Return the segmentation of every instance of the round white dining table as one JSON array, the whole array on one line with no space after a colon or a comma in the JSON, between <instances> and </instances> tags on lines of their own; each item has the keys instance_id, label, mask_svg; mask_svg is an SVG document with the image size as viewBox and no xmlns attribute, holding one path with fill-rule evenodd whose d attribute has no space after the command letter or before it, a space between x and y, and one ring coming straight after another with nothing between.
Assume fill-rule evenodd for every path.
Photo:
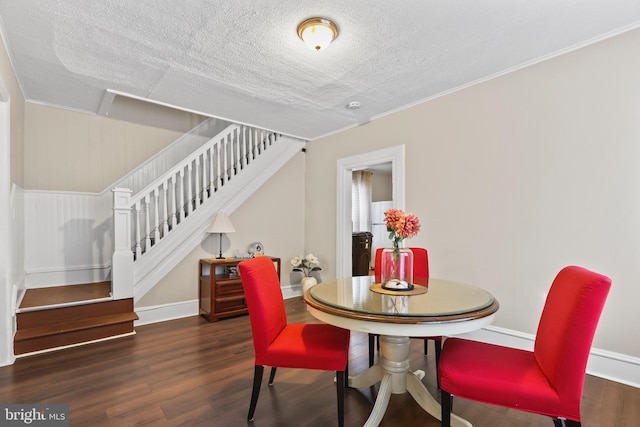
<instances>
[{"instance_id":1,"label":"round white dining table","mask_svg":"<svg viewBox=\"0 0 640 427\"><path fill-rule=\"evenodd\" d=\"M432 278L425 280L410 291L387 290L375 283L373 275L332 280L320 283L307 290L303 296L310 314L319 320L345 329L380 335L380 362L357 376L349 376L349 386L355 388L365 388L380 382L380 388L372 411L364 427L378 426L384 415L391 394L409 393L423 409L437 419L441 419L441 409L439 403L428 391L421 381L425 374L422 370L411 371L409 362L410 344L409 337L450 336L474 331L491 323L499 307L498 301L488 292L476 286ZM451 425L455 427L472 427L471 423L452 413Z\"/></svg>"}]
</instances>

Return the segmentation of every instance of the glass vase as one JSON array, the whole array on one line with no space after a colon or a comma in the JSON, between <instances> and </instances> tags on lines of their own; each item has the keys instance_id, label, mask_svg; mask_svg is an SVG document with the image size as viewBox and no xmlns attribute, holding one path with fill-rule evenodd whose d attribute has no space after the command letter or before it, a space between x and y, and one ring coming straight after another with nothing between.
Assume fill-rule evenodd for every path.
<instances>
[{"instance_id":1,"label":"glass vase","mask_svg":"<svg viewBox=\"0 0 640 427\"><path fill-rule=\"evenodd\" d=\"M389 289L413 289L413 253L410 249L402 248L386 248L382 250L381 259L381 281L384 288Z\"/></svg>"}]
</instances>

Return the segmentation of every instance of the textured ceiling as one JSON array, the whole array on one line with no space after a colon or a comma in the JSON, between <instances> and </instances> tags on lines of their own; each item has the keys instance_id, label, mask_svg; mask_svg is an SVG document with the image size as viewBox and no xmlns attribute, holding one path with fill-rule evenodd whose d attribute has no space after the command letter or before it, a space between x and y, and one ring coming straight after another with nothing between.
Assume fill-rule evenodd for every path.
<instances>
[{"instance_id":1,"label":"textured ceiling","mask_svg":"<svg viewBox=\"0 0 640 427\"><path fill-rule=\"evenodd\" d=\"M362 123L404 107L615 34L640 26L640 0L352 0L348 1L268 0L237 1L189 0L112 0L90 1L62 0L0 0L0 26L26 99L97 114L107 89L126 93L208 115L259 126L310 140ZM339 26L340 35L328 49L314 53L297 38L296 25L312 15L330 18ZM360 110L350 110L345 107L351 100L360 102Z\"/></svg>"}]
</instances>

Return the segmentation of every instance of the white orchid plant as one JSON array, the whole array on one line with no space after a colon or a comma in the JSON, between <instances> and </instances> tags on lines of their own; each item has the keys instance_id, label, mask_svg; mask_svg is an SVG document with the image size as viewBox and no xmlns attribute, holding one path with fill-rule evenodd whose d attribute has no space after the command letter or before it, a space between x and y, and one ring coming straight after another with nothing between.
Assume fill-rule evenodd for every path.
<instances>
[{"instance_id":1,"label":"white orchid plant","mask_svg":"<svg viewBox=\"0 0 640 427\"><path fill-rule=\"evenodd\" d=\"M305 277L310 277L312 272L322 270L319 266L319 261L317 257L310 253L303 258L299 256L295 256L291 261L292 271L297 271L303 273Z\"/></svg>"}]
</instances>

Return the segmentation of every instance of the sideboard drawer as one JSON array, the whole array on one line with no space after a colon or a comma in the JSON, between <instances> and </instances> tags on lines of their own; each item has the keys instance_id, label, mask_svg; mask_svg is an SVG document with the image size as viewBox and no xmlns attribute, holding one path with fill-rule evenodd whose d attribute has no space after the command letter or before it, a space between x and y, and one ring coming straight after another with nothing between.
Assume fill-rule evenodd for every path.
<instances>
[{"instance_id":1,"label":"sideboard drawer","mask_svg":"<svg viewBox=\"0 0 640 427\"><path fill-rule=\"evenodd\" d=\"M233 297L225 297L217 298L215 302L215 311L218 313L229 312L233 311L246 309L246 302L243 294Z\"/></svg>"},{"instance_id":2,"label":"sideboard drawer","mask_svg":"<svg viewBox=\"0 0 640 427\"><path fill-rule=\"evenodd\" d=\"M217 283L216 296L239 295L237 294L244 295L243 286L241 280L237 279L238 280L232 280L218 281Z\"/></svg>"}]
</instances>

